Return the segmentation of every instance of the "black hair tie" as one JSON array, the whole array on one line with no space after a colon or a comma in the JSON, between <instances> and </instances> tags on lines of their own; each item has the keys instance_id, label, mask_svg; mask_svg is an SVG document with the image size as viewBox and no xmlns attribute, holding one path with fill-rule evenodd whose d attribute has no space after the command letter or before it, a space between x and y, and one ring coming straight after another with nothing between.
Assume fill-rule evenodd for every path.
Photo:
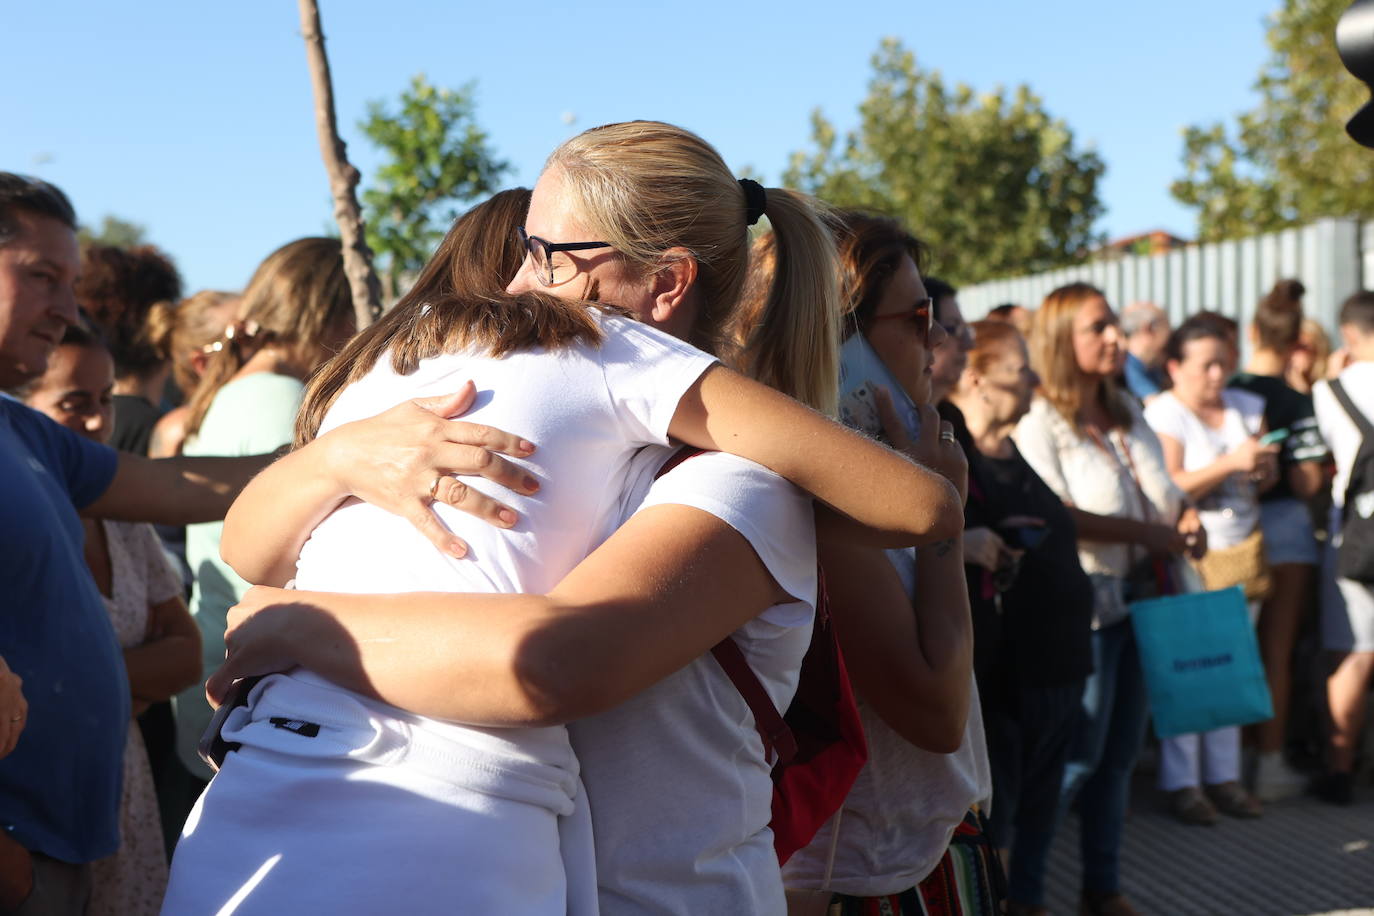
<instances>
[{"instance_id":1,"label":"black hair tie","mask_svg":"<svg viewBox=\"0 0 1374 916\"><path fill-rule=\"evenodd\" d=\"M766 211L767 201L767 192L758 182L748 178L743 178L738 181L745 195L746 213L746 218L748 225L755 225Z\"/></svg>"}]
</instances>

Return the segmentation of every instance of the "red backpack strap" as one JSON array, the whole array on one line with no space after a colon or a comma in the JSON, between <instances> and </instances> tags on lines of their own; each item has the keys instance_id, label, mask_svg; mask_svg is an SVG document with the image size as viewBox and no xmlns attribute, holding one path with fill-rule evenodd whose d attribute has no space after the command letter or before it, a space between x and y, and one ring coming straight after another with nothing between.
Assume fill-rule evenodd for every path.
<instances>
[{"instance_id":1,"label":"red backpack strap","mask_svg":"<svg viewBox=\"0 0 1374 916\"><path fill-rule=\"evenodd\" d=\"M753 714L757 731L762 741L766 759L772 759L775 766L789 762L797 753L796 740L787 724L745 658L739 646L730 636L712 647L712 653ZM689 459L703 453L702 449L684 446L666 461L655 474L655 479L661 478Z\"/></svg>"},{"instance_id":2,"label":"red backpack strap","mask_svg":"<svg viewBox=\"0 0 1374 916\"><path fill-rule=\"evenodd\" d=\"M667 459L654 475L655 480L659 479L672 471L689 459L704 453L705 449L689 446L683 446Z\"/></svg>"},{"instance_id":3,"label":"red backpack strap","mask_svg":"<svg viewBox=\"0 0 1374 916\"><path fill-rule=\"evenodd\" d=\"M789 763L798 751L794 735L745 658L738 644L730 636L712 647L712 653L753 714L757 731L762 741L766 759L771 759L775 766Z\"/></svg>"},{"instance_id":4,"label":"red backpack strap","mask_svg":"<svg viewBox=\"0 0 1374 916\"><path fill-rule=\"evenodd\" d=\"M772 758L774 767L785 766L796 757L799 749L796 737L748 663L737 643L730 637L712 647L712 653L753 714L756 728L764 747L766 759ZM823 572L818 563L816 613L813 635L829 623L828 600Z\"/></svg>"}]
</instances>

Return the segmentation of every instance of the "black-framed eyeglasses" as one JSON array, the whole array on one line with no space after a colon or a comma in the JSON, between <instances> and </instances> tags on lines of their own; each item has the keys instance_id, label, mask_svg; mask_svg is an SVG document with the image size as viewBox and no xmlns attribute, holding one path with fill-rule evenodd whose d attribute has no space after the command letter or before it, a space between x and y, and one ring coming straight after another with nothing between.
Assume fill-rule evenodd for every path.
<instances>
[{"instance_id":1,"label":"black-framed eyeglasses","mask_svg":"<svg viewBox=\"0 0 1374 916\"><path fill-rule=\"evenodd\" d=\"M926 297L917 299L911 309L885 314L872 316L871 321L876 322L886 320L909 318L913 319L921 338L921 344L923 348L929 349L931 334L934 322L933 299Z\"/></svg>"},{"instance_id":2,"label":"black-framed eyeglasses","mask_svg":"<svg viewBox=\"0 0 1374 916\"><path fill-rule=\"evenodd\" d=\"M539 237L529 235L523 226L516 228L520 243L530 258L538 281L545 287L558 285L570 279L575 273L567 259L555 257L558 253L614 247L608 242L584 242L552 243Z\"/></svg>"}]
</instances>

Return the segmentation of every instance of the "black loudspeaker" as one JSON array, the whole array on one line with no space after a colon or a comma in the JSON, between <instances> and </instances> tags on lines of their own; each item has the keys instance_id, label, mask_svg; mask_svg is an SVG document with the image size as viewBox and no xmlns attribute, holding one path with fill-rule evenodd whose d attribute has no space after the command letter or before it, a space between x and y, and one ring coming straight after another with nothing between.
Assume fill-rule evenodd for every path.
<instances>
[{"instance_id":1,"label":"black loudspeaker","mask_svg":"<svg viewBox=\"0 0 1374 916\"><path fill-rule=\"evenodd\" d=\"M1348 71L1369 86L1374 87L1374 0L1355 0L1338 22L1336 30L1336 43L1341 60ZM1374 100L1363 106L1347 123L1347 133L1357 142L1364 146L1374 148Z\"/></svg>"}]
</instances>

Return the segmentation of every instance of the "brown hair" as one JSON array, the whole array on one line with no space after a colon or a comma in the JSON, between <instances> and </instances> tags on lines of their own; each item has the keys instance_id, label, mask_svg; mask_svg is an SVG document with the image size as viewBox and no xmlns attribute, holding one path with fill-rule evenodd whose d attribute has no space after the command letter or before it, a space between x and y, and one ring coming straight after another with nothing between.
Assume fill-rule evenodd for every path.
<instances>
[{"instance_id":1,"label":"brown hair","mask_svg":"<svg viewBox=\"0 0 1374 916\"><path fill-rule=\"evenodd\" d=\"M1374 292L1362 290L1353 294L1343 302L1339 312L1338 322L1340 326L1351 326L1363 334L1374 333Z\"/></svg>"},{"instance_id":2,"label":"brown hair","mask_svg":"<svg viewBox=\"0 0 1374 916\"><path fill-rule=\"evenodd\" d=\"M110 340L117 364L120 360L114 337L122 333L130 339L136 337L150 307L157 302L176 303L182 296L181 279L174 265L165 253L150 244L128 248L93 244L83 247L81 273L75 285L74 294L77 301Z\"/></svg>"},{"instance_id":3,"label":"brown hair","mask_svg":"<svg viewBox=\"0 0 1374 916\"><path fill-rule=\"evenodd\" d=\"M335 330L353 317L351 293L343 267L341 242L328 238L303 238L286 244L269 255L258 267L243 296L236 321L225 330L224 346L212 354L188 404L187 436L197 433L216 395L264 345L278 346L296 351L304 361L312 361Z\"/></svg>"},{"instance_id":4,"label":"brown hair","mask_svg":"<svg viewBox=\"0 0 1374 916\"><path fill-rule=\"evenodd\" d=\"M595 127L566 141L550 156L546 168L561 170L565 193L585 226L647 275L661 269L668 250L681 247L697 262L697 314L688 341L712 353L719 353L734 325L730 319L740 299L748 271L749 245L746 193L715 149L691 132L662 122L636 121ZM765 211L775 237L775 270L752 331L741 352L746 362L740 368L757 379L832 414L835 410L838 367L838 299L833 241L823 218L824 205L790 189L768 188Z\"/></svg>"},{"instance_id":5,"label":"brown hair","mask_svg":"<svg viewBox=\"0 0 1374 916\"><path fill-rule=\"evenodd\" d=\"M1000 360L1009 346L1023 341L1019 331L1011 324L1005 321L990 318L970 323L973 334L973 346L968 352L968 367L980 375L986 375L993 365Z\"/></svg>"},{"instance_id":6,"label":"brown hair","mask_svg":"<svg viewBox=\"0 0 1374 916\"><path fill-rule=\"evenodd\" d=\"M141 321L132 310L124 313L119 320L108 326L104 338L114 362L116 379L144 379L156 374L169 361L171 335L175 321L175 308L170 302L160 301L140 310Z\"/></svg>"},{"instance_id":7,"label":"brown hair","mask_svg":"<svg viewBox=\"0 0 1374 916\"><path fill-rule=\"evenodd\" d=\"M1200 340L1217 340L1228 348L1233 346L1233 341L1227 326L1211 317L1214 313L1202 312L1189 318L1171 332L1163 350L1166 361L1180 363L1185 359L1184 349L1188 343ZM1165 391L1174 387L1172 373L1166 373L1162 387Z\"/></svg>"},{"instance_id":8,"label":"brown hair","mask_svg":"<svg viewBox=\"0 0 1374 916\"><path fill-rule=\"evenodd\" d=\"M871 325L876 308L904 258L910 257L919 270L923 269L928 249L897 220L854 210L837 213L837 244L840 263L842 306L844 316L843 335L846 339L856 332L867 332Z\"/></svg>"},{"instance_id":9,"label":"brown hair","mask_svg":"<svg viewBox=\"0 0 1374 916\"><path fill-rule=\"evenodd\" d=\"M589 312L597 304L566 300L539 291L512 295L503 292L506 281L518 271L524 252L514 232L524 219L531 192L524 188L502 191L456 220L410 291L377 322L354 337L309 383L296 424L295 441L296 448L314 439L329 408L345 388L365 376L387 352L392 366L401 375L413 373L423 359L469 347L483 348L494 357L533 347L555 348L574 342L599 343L602 334Z\"/></svg>"},{"instance_id":10,"label":"brown hair","mask_svg":"<svg viewBox=\"0 0 1374 916\"><path fill-rule=\"evenodd\" d=\"M1302 298L1305 292L1304 284L1295 279L1280 280L1258 303L1253 322L1259 347L1285 354L1299 341L1303 316Z\"/></svg>"},{"instance_id":11,"label":"brown hair","mask_svg":"<svg viewBox=\"0 0 1374 916\"><path fill-rule=\"evenodd\" d=\"M1087 283L1077 282L1060 287L1050 292L1034 315L1030 345L1032 366L1041 379L1040 394L1078 431L1081 427L1080 412L1083 408L1081 383L1085 375L1078 365L1073 344L1073 322L1080 309L1091 300L1105 297L1099 289ZM1128 429L1133 425L1134 415L1113 378L1105 377L1098 381L1096 397L1115 428Z\"/></svg>"},{"instance_id":12,"label":"brown hair","mask_svg":"<svg viewBox=\"0 0 1374 916\"><path fill-rule=\"evenodd\" d=\"M167 344L167 350L173 362L173 377L181 391L188 394L194 390L199 377L192 366L192 357L221 338L225 329L234 320L227 307L238 299L238 294L212 290L202 290L182 301L175 310L174 321Z\"/></svg>"}]
</instances>

